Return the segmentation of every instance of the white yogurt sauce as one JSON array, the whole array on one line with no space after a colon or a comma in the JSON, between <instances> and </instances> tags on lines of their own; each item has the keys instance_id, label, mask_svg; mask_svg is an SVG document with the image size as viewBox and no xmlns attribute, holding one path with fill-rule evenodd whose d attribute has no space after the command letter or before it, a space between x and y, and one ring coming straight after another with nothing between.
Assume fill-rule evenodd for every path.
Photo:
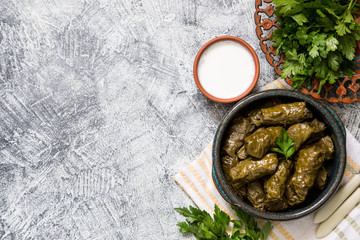
<instances>
[{"instance_id":1,"label":"white yogurt sauce","mask_svg":"<svg viewBox=\"0 0 360 240\"><path fill-rule=\"evenodd\" d=\"M225 41L221 41L213 44L204 51L200 58L197 71L198 71L198 77L201 85L207 92L215 97L223 99L228 99L236 97L245 92L250 86L254 79L255 73L255 63L253 58L248 49L239 43L229 40Z\"/></svg>"}]
</instances>

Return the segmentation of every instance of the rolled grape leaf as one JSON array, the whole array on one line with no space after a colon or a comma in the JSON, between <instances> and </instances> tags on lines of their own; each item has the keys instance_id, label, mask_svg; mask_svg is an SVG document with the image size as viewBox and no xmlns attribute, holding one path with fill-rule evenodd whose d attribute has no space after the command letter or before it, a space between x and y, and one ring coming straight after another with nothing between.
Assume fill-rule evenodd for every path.
<instances>
[{"instance_id":1,"label":"rolled grape leaf","mask_svg":"<svg viewBox=\"0 0 360 240\"><path fill-rule=\"evenodd\" d=\"M324 155L325 160L329 160L333 158L334 150L334 146L332 140L329 136L328 136L321 138L318 142L319 149L320 149Z\"/></svg>"},{"instance_id":2,"label":"rolled grape leaf","mask_svg":"<svg viewBox=\"0 0 360 240\"><path fill-rule=\"evenodd\" d=\"M231 184L232 187L234 191L241 199L245 199L247 196L247 185L244 185L238 186L235 184Z\"/></svg>"},{"instance_id":3,"label":"rolled grape leaf","mask_svg":"<svg viewBox=\"0 0 360 240\"><path fill-rule=\"evenodd\" d=\"M322 190L326 186L328 175L327 170L322 166L319 170L316 176L314 186L319 189Z\"/></svg>"},{"instance_id":4,"label":"rolled grape leaf","mask_svg":"<svg viewBox=\"0 0 360 240\"><path fill-rule=\"evenodd\" d=\"M292 125L287 129L288 137L291 137L294 141L296 150L300 148L301 145L307 141L310 137L315 137L313 136L317 135L325 130L325 124L321 122L316 119L315 119L311 122L307 122L299 123Z\"/></svg>"},{"instance_id":5,"label":"rolled grape leaf","mask_svg":"<svg viewBox=\"0 0 360 240\"><path fill-rule=\"evenodd\" d=\"M264 192L263 187L260 181L256 181L249 183L247 186L247 197L254 207L259 209L261 210L265 210L266 198L266 196Z\"/></svg>"},{"instance_id":6,"label":"rolled grape leaf","mask_svg":"<svg viewBox=\"0 0 360 240\"><path fill-rule=\"evenodd\" d=\"M307 195L308 191L314 184L316 176L325 159L332 156L334 149L331 138L328 136L324 137L314 144L305 147L299 151L299 155L296 162L295 166L295 170L293 175L289 183L291 190L297 195L297 200L293 201L287 194L288 200L290 205L294 205L304 201Z\"/></svg>"},{"instance_id":7,"label":"rolled grape leaf","mask_svg":"<svg viewBox=\"0 0 360 240\"><path fill-rule=\"evenodd\" d=\"M260 160L255 160L251 158L241 161L234 167L230 170L230 174L231 180L239 185L251 182L264 176L275 173L277 168L278 160L276 153L270 153Z\"/></svg>"},{"instance_id":8,"label":"rolled grape leaf","mask_svg":"<svg viewBox=\"0 0 360 240\"><path fill-rule=\"evenodd\" d=\"M285 125L292 124L304 121L305 120L312 117L312 112L307 108L306 107L306 103L304 102L295 102L293 103L281 104L273 107L261 109L262 115L262 123L265 125L274 125L278 124Z\"/></svg>"},{"instance_id":9,"label":"rolled grape leaf","mask_svg":"<svg viewBox=\"0 0 360 240\"><path fill-rule=\"evenodd\" d=\"M272 107L264 108L260 110L254 110L249 113L248 116L251 122L257 126L264 125L282 125L286 126L287 125L301 122L307 119L312 118L312 112L307 108L305 102L296 102L292 103L280 104Z\"/></svg>"},{"instance_id":10,"label":"rolled grape leaf","mask_svg":"<svg viewBox=\"0 0 360 240\"><path fill-rule=\"evenodd\" d=\"M250 111L247 116L248 116L249 120L255 125L258 127L261 125L262 125L262 118L263 118L262 116L261 109L255 109L251 111Z\"/></svg>"},{"instance_id":11,"label":"rolled grape leaf","mask_svg":"<svg viewBox=\"0 0 360 240\"><path fill-rule=\"evenodd\" d=\"M229 174L231 169L232 168L236 166L238 162L239 162L237 157L234 158L229 156L225 156L221 158L222 166L226 180L230 180Z\"/></svg>"},{"instance_id":12,"label":"rolled grape leaf","mask_svg":"<svg viewBox=\"0 0 360 240\"><path fill-rule=\"evenodd\" d=\"M249 157L249 156L246 151L245 149L245 145L243 145L237 153L238 158L241 160L243 160Z\"/></svg>"},{"instance_id":13,"label":"rolled grape leaf","mask_svg":"<svg viewBox=\"0 0 360 240\"><path fill-rule=\"evenodd\" d=\"M250 155L246 152L245 148L245 145L243 145L239 150L237 153L238 158L241 160L247 159L249 156ZM266 129L262 127L257 129L251 134L255 134L260 132Z\"/></svg>"},{"instance_id":14,"label":"rolled grape leaf","mask_svg":"<svg viewBox=\"0 0 360 240\"><path fill-rule=\"evenodd\" d=\"M275 127L270 127L256 131L252 134L245 138L245 147L246 153L247 153L252 156L257 158L261 158L272 148L276 146L276 139L277 137L281 138L281 131L282 127L281 126L277 126Z\"/></svg>"},{"instance_id":15,"label":"rolled grape leaf","mask_svg":"<svg viewBox=\"0 0 360 240\"><path fill-rule=\"evenodd\" d=\"M247 116L251 122L257 126L258 128L261 124L262 126L262 116L261 109L273 107L277 105L281 104L281 102L279 99L275 98L272 99L261 105L261 107L253 110L248 113Z\"/></svg>"},{"instance_id":16,"label":"rolled grape leaf","mask_svg":"<svg viewBox=\"0 0 360 240\"><path fill-rule=\"evenodd\" d=\"M314 131L312 135L312 137L314 137L319 134L324 132L326 128L325 123L320 121L316 119L314 119L311 123L310 121L310 125L313 127Z\"/></svg>"},{"instance_id":17,"label":"rolled grape leaf","mask_svg":"<svg viewBox=\"0 0 360 240\"><path fill-rule=\"evenodd\" d=\"M267 200L266 204L265 205L265 209L269 211L278 211L286 209L289 205L286 198L283 195L280 199L276 200Z\"/></svg>"},{"instance_id":18,"label":"rolled grape leaf","mask_svg":"<svg viewBox=\"0 0 360 240\"><path fill-rule=\"evenodd\" d=\"M286 185L285 194L287 201L290 206L301 203L305 198L303 199L297 195L292 185L289 184L289 181Z\"/></svg>"},{"instance_id":19,"label":"rolled grape leaf","mask_svg":"<svg viewBox=\"0 0 360 240\"><path fill-rule=\"evenodd\" d=\"M221 158L223 171L224 171L225 178L234 191L240 198L244 199L246 196L246 186L242 185L234 184L236 183L232 182L230 175L229 176L231 168L235 167L238 163L239 162L237 157L234 158L229 156L225 156Z\"/></svg>"},{"instance_id":20,"label":"rolled grape leaf","mask_svg":"<svg viewBox=\"0 0 360 240\"><path fill-rule=\"evenodd\" d=\"M282 159L279 163L276 172L265 180L264 184L264 188L267 198L269 201L281 199L285 191L285 187L286 183L291 171L293 163L289 160Z\"/></svg>"},{"instance_id":21,"label":"rolled grape leaf","mask_svg":"<svg viewBox=\"0 0 360 240\"><path fill-rule=\"evenodd\" d=\"M243 144L244 142L245 137L254 130L255 126L251 123L249 119L242 117L238 117L234 119L227 132L224 140L222 149L231 157L235 157L237 152Z\"/></svg>"}]
</instances>

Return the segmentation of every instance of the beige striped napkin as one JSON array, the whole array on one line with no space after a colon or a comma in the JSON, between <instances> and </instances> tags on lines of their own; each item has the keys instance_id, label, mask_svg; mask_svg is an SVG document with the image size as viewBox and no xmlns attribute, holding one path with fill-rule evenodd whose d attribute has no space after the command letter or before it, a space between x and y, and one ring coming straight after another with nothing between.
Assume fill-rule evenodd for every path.
<instances>
[{"instance_id":1,"label":"beige striped napkin","mask_svg":"<svg viewBox=\"0 0 360 240\"><path fill-rule=\"evenodd\" d=\"M224 211L234 218L234 213L230 206L221 196L218 192L213 182L211 174L212 166L212 161L211 157L212 145L208 144L206 148L201 152L200 156L193 161L175 175L174 179L183 189L199 208L207 211L212 214L215 203ZM281 222L272 221L274 227L270 234L269 238L274 240L283 239L289 240L293 239L306 240L318 239L315 236L317 225L313 223L313 213L307 216L296 220ZM348 215L336 228L333 232L323 239L346 239L351 240L360 239L360 203ZM342 184L346 183L354 174L360 170L360 144L351 134L347 129L346 131L347 137L346 141L347 157L347 163L345 173ZM286 83L279 79L262 88L264 89L285 88L290 88ZM261 225L263 221L259 220Z\"/></svg>"}]
</instances>

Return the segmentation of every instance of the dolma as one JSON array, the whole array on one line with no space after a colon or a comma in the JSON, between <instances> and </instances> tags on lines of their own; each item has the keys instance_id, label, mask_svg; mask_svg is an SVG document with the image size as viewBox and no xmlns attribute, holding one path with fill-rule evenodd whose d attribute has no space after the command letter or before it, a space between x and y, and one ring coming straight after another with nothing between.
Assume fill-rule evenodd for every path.
<instances>
[{"instance_id":1,"label":"dolma","mask_svg":"<svg viewBox=\"0 0 360 240\"><path fill-rule=\"evenodd\" d=\"M315 181L316 175L318 171L322 165L326 157L332 156L334 150L331 138L328 136L324 137L314 144L306 147L300 150L295 166L295 170L293 175L289 183L290 186L297 196L298 200L294 201L288 198L290 206L304 201L309 189L313 186Z\"/></svg>"},{"instance_id":2,"label":"dolma","mask_svg":"<svg viewBox=\"0 0 360 240\"><path fill-rule=\"evenodd\" d=\"M313 127L314 131L312 135L312 137L315 137L321 133L323 133L326 128L325 123L320 121L316 119L315 119L311 122L310 123L312 127Z\"/></svg>"},{"instance_id":3,"label":"dolma","mask_svg":"<svg viewBox=\"0 0 360 240\"><path fill-rule=\"evenodd\" d=\"M234 157L236 156L236 153L240 148L243 145L245 137L254 130L255 126L251 123L249 119L242 117L238 117L233 120L233 121L228 131L227 132L223 145L223 149L229 156Z\"/></svg>"},{"instance_id":4,"label":"dolma","mask_svg":"<svg viewBox=\"0 0 360 240\"><path fill-rule=\"evenodd\" d=\"M286 209L289 205L286 198L282 196L280 199L276 200L267 200L267 201L265 205L265 209L271 211L278 211Z\"/></svg>"},{"instance_id":5,"label":"dolma","mask_svg":"<svg viewBox=\"0 0 360 240\"><path fill-rule=\"evenodd\" d=\"M234 167L230 170L230 174L231 180L239 186L253 181L267 175L275 173L277 168L278 160L276 153L270 153L260 160L255 160L251 158L241 161Z\"/></svg>"},{"instance_id":6,"label":"dolma","mask_svg":"<svg viewBox=\"0 0 360 240\"><path fill-rule=\"evenodd\" d=\"M245 149L245 145L243 145L239 150L237 153L238 158L241 160L243 160L249 157L249 155L246 151ZM255 134L264 130L266 129L262 127L257 129L251 134Z\"/></svg>"},{"instance_id":7,"label":"dolma","mask_svg":"<svg viewBox=\"0 0 360 240\"><path fill-rule=\"evenodd\" d=\"M319 170L316 176L314 186L319 189L322 190L326 186L328 174L327 175L327 170L322 166Z\"/></svg>"},{"instance_id":8,"label":"dolma","mask_svg":"<svg viewBox=\"0 0 360 240\"><path fill-rule=\"evenodd\" d=\"M249 156L246 151L245 149L245 145L243 145L237 153L238 158L241 160L243 160L249 157Z\"/></svg>"},{"instance_id":9,"label":"dolma","mask_svg":"<svg viewBox=\"0 0 360 240\"><path fill-rule=\"evenodd\" d=\"M317 144L318 144L320 150L324 155L325 160L329 160L333 158L334 150L334 146L332 141L330 137L329 136L325 136L319 140Z\"/></svg>"},{"instance_id":10,"label":"dolma","mask_svg":"<svg viewBox=\"0 0 360 240\"><path fill-rule=\"evenodd\" d=\"M261 210L265 210L266 198L266 196L264 192L263 187L260 181L256 181L249 183L247 186L247 197L254 207L259 209Z\"/></svg>"},{"instance_id":11,"label":"dolma","mask_svg":"<svg viewBox=\"0 0 360 240\"><path fill-rule=\"evenodd\" d=\"M247 197L247 185L243 185L238 187L238 186L235 185L237 184L233 184L231 185L235 193L242 199L243 199Z\"/></svg>"},{"instance_id":12,"label":"dolma","mask_svg":"<svg viewBox=\"0 0 360 240\"><path fill-rule=\"evenodd\" d=\"M250 135L245 138L245 149L248 154L254 157L258 158L262 158L271 148L276 146L276 139L277 137L281 137L281 131L282 127L280 126L276 126L274 127L270 127L257 131Z\"/></svg>"},{"instance_id":13,"label":"dolma","mask_svg":"<svg viewBox=\"0 0 360 240\"><path fill-rule=\"evenodd\" d=\"M261 125L262 125L262 116L261 109L255 109L251 111L250 111L247 116L248 116L248 117L251 122L252 123L258 127Z\"/></svg>"},{"instance_id":14,"label":"dolma","mask_svg":"<svg viewBox=\"0 0 360 240\"><path fill-rule=\"evenodd\" d=\"M221 158L222 166L224 172L225 178L228 181L232 180L231 179L229 175L231 168L235 167L237 164L239 162L237 157L234 158L229 156L225 156Z\"/></svg>"},{"instance_id":15,"label":"dolma","mask_svg":"<svg viewBox=\"0 0 360 240\"><path fill-rule=\"evenodd\" d=\"M315 118L312 122L308 122L298 123L291 126L287 129L288 136L292 138L294 141L296 150L311 137L312 137L324 131L325 129L325 124L321 122L316 119Z\"/></svg>"},{"instance_id":16,"label":"dolma","mask_svg":"<svg viewBox=\"0 0 360 240\"><path fill-rule=\"evenodd\" d=\"M223 171L224 171L225 178L231 186L236 194L240 197L242 198L246 197L246 186L239 186L231 181L230 174L229 176L231 168L235 167L237 164L239 162L237 157L234 158L229 156L225 156L221 158Z\"/></svg>"},{"instance_id":17,"label":"dolma","mask_svg":"<svg viewBox=\"0 0 360 240\"><path fill-rule=\"evenodd\" d=\"M274 200L279 200L283 195L285 191L285 187L288 176L289 177L293 163L289 160L282 159L279 163L276 172L265 180L264 184L264 188L266 193L267 198L269 201Z\"/></svg>"},{"instance_id":18,"label":"dolma","mask_svg":"<svg viewBox=\"0 0 360 240\"><path fill-rule=\"evenodd\" d=\"M280 100L275 98L270 101L268 101L265 103L259 108L253 110L248 113L247 115L251 122L257 126L258 128L262 123L262 118L261 109L273 107L277 105L281 104L281 102Z\"/></svg>"},{"instance_id":19,"label":"dolma","mask_svg":"<svg viewBox=\"0 0 360 240\"><path fill-rule=\"evenodd\" d=\"M303 201L296 193L293 187L293 186L288 183L286 185L285 194L287 201L287 203L291 206L295 205L296 204L301 203Z\"/></svg>"},{"instance_id":20,"label":"dolma","mask_svg":"<svg viewBox=\"0 0 360 240\"><path fill-rule=\"evenodd\" d=\"M258 110L254 110L249 113L248 116L251 122L257 126L264 125L285 125L297 123L301 122L307 119L312 118L312 112L307 108L305 102L296 102L290 103L280 104L276 106L265 108Z\"/></svg>"}]
</instances>

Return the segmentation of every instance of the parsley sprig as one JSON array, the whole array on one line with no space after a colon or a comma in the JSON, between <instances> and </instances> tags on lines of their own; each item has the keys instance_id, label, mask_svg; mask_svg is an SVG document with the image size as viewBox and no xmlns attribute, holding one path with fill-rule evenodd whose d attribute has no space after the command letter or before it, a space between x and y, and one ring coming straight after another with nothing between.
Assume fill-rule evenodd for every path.
<instances>
[{"instance_id":1,"label":"parsley sprig","mask_svg":"<svg viewBox=\"0 0 360 240\"><path fill-rule=\"evenodd\" d=\"M355 69L354 59L355 55L356 40L360 40L360 24L356 22L354 17L357 13L360 7L356 0L319 0L315 1L303 0L274 0L272 1L276 6L275 16L276 15L281 26L274 31L271 40L275 42L274 46L278 48L276 54L283 53L285 58L281 75L282 78L292 77L293 88L297 89L305 85L312 87L314 76L318 81L318 92L319 94L324 83L334 84L338 78L344 75L351 77Z\"/></svg>"},{"instance_id":2,"label":"parsley sprig","mask_svg":"<svg viewBox=\"0 0 360 240\"><path fill-rule=\"evenodd\" d=\"M179 226L182 233L190 233L194 235L197 240L203 240L207 239L212 240L266 240L268 235L272 228L271 222L267 222L260 230L255 219L237 207L233 207L235 213L239 220L230 220L230 217L224 212L219 209L217 205L215 205L213 218L208 212L191 206L189 206L189 209L185 208L174 208L177 212L186 217L186 221L177 223L177 226ZM231 237L226 230L231 221L234 225Z\"/></svg>"},{"instance_id":3,"label":"parsley sprig","mask_svg":"<svg viewBox=\"0 0 360 240\"><path fill-rule=\"evenodd\" d=\"M272 150L279 153L284 155L286 159L287 160L295 151L295 144L294 140L290 137L288 137L288 135L285 129L283 127L282 129L281 138L277 137L276 140L276 142L279 147L280 148L273 148Z\"/></svg>"}]
</instances>

